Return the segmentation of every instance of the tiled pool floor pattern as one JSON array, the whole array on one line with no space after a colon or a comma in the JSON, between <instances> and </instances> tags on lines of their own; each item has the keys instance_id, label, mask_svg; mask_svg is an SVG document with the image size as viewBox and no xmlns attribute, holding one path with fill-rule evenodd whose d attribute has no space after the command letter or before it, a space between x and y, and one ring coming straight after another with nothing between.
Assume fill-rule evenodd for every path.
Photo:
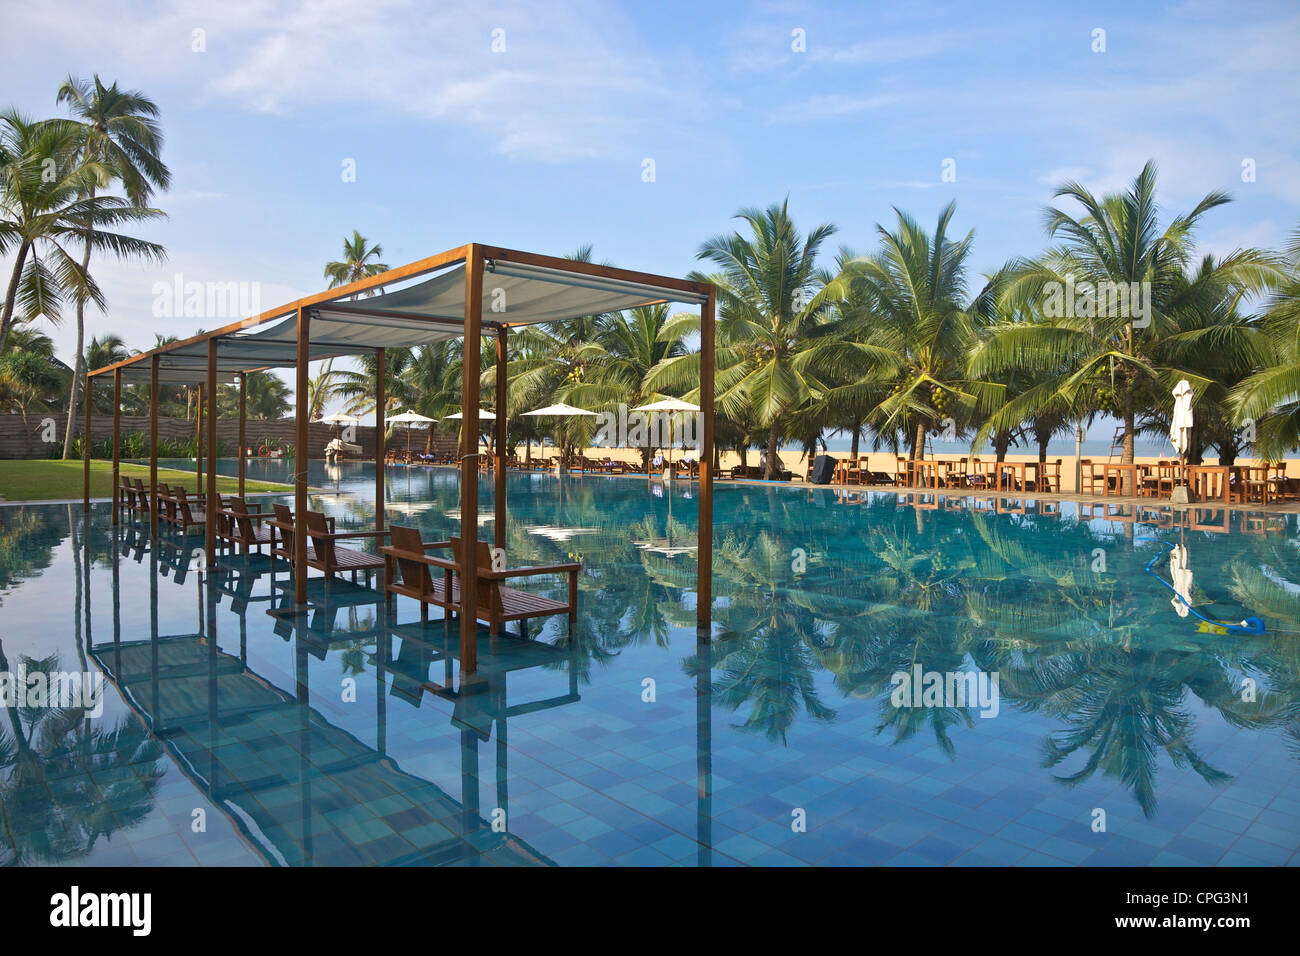
<instances>
[{"instance_id":1,"label":"tiled pool floor pattern","mask_svg":"<svg viewBox=\"0 0 1300 956\"><path fill-rule=\"evenodd\" d=\"M641 865L1252 865L1300 863L1300 788L1293 728L1281 721L1233 727L1213 683L1247 670L1274 694L1286 694L1277 661L1292 644L1271 591L1250 612L1272 612L1269 642L1238 643L1243 660L1169 610L1167 593L1139 573L1151 552L1114 523L1023 525L1021 516L922 515L888 501L848 508L785 489L719 490L718 637L707 649L695 645L692 558L649 555L635 544L667 533L667 501L638 482L512 478L510 548L519 563L582 557L582 618L572 636L560 620L529 630L541 647L480 634L481 682L465 686L441 621L420 628L414 603L398 601L396 629L385 628L383 604L348 586L333 587L334 605L303 618L270 617L271 574L252 574L240 590L237 571L176 573L192 541L151 548L139 535L114 537L100 508L86 530L70 509L0 509L0 532L23 557L0 577L0 636L7 658L59 656L61 669L77 669L79 651L112 676L102 716L83 723L100 737L49 742L38 767L0 766L0 849L24 863L180 865L478 864ZM924 661L991 662L1004 644L1051 669L1093 659L1090 680L1140 653L1142 641L1161 674L1181 667L1177 698L1159 705L1184 717L1196 759L1228 776L1211 784L1164 740L1152 749L1147 810L1107 754L1098 770L1065 787L1094 751L1086 746L1053 768L1044 767L1045 740L1072 725L1060 699L1026 707L1005 681L999 716L950 722L941 736L928 723L896 740L879 679L902 646ZM1300 580L1293 518L1285 535L1267 539L1237 534L1189 539L1198 577L1218 611L1254 591L1226 586L1254 567L1281 581ZM954 643L988 612L977 596L1042 598L1042 568L1085 617L1090 638L1069 622L1024 633L1002 620ZM434 476L409 494L396 482L390 492L428 539L454 532L455 485ZM1090 557L1099 546L1112 562L1139 567L1092 588L1064 578L1071 551ZM339 479L346 496L328 504L344 524L367 524L369 475L361 468ZM1137 664L1105 687L1113 703L1165 694ZM695 502L672 488L676 533L691 534ZM955 574L964 593L914 597ZM805 579L788 573L794 547L812 558ZM534 529L593 529L559 542ZM748 527L763 528L771 547L754 538L736 543Z\"/></svg>"}]
</instances>

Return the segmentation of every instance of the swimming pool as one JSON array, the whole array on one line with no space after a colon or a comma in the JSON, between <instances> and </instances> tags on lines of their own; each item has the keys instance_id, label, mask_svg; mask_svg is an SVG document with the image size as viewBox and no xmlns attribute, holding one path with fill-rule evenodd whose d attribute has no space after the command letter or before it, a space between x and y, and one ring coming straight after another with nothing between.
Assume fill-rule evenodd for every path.
<instances>
[{"instance_id":1,"label":"swimming pool","mask_svg":"<svg viewBox=\"0 0 1300 956\"><path fill-rule=\"evenodd\" d=\"M480 635L478 682L459 682L456 626L421 625L415 604L400 599L392 627L375 592L342 581L307 615L279 614L288 574L265 559L227 559L205 575L194 552L202 540L171 535L152 548L138 526L112 531L102 505L84 527L77 507L0 507L0 667L107 674L102 715L12 710L0 733L0 862L179 865L437 864L860 865L1295 864L1300 858L1300 556L1296 517L1199 512L1181 529L1158 511L1081 514L1074 506L729 484L716 486L715 641L696 644L694 597L695 487L629 478L510 475L507 551L511 565L581 558L579 623L533 623L528 640ZM415 467L388 475L389 521L417 526L430 541L459 531L456 472ZM362 529L373 522L373 465L312 463L313 504ZM1263 634L1227 632L1196 617L1231 623L1258 616ZM492 484L481 483L481 528L491 534ZM1190 611L1157 576L1187 593Z\"/></svg>"}]
</instances>

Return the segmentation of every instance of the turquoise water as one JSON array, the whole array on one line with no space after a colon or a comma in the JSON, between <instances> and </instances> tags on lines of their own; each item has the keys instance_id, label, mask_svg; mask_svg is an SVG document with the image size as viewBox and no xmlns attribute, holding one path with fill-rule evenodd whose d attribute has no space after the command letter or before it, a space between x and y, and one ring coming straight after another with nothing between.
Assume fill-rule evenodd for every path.
<instances>
[{"instance_id":1,"label":"turquoise water","mask_svg":"<svg viewBox=\"0 0 1300 956\"><path fill-rule=\"evenodd\" d=\"M480 634L478 681L460 680L456 628L401 598L390 621L377 592L339 580L325 593L313 578L309 614L284 612L286 569L260 557L224 559L206 573L193 555L202 540L168 535L152 546L136 524L113 530L101 505L85 524L76 506L0 507L0 668L107 674L102 714L25 707L0 717L0 862L28 864L264 865L391 864L727 865L876 864L1295 864L1300 858L1300 555L1296 517L1232 516L1222 532L1223 513L1197 513L1198 529L1170 527L1159 513L1081 517L1072 506L886 495L841 497L824 488L717 486L714 643L695 641L695 486L610 477L510 475L507 555L511 565L581 559L579 622L532 622L526 638ZM430 541L459 531L457 473L419 467L389 474L389 521L417 525ZM373 465L310 465L315 504L349 527L373 526ZM894 673L997 675L995 699L896 707ZM1166 543L1185 547L1194 609L1211 620L1262 619L1264 634L1232 634L1180 614L1169 589L1143 568L1170 579ZM480 485L483 535L491 535L492 488ZM286 463L266 463L258 477L284 478ZM560 596L561 580L542 579L538 590Z\"/></svg>"}]
</instances>

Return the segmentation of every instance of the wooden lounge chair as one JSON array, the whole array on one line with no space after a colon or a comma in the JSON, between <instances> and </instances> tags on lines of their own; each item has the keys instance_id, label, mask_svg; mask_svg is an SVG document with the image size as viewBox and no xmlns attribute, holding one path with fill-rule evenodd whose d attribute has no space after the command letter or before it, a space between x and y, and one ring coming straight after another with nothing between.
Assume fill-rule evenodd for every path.
<instances>
[{"instance_id":1,"label":"wooden lounge chair","mask_svg":"<svg viewBox=\"0 0 1300 956\"><path fill-rule=\"evenodd\" d=\"M275 536L274 528L261 526L260 522L269 520L271 515L261 512L259 506L255 506L255 510L250 510L244 499L238 496L230 496L224 499L221 515L225 520L218 525L218 536L246 555L254 546L260 553L263 545L273 545Z\"/></svg>"},{"instance_id":2,"label":"wooden lounge chair","mask_svg":"<svg viewBox=\"0 0 1300 956\"><path fill-rule=\"evenodd\" d=\"M151 508L150 496L149 491L144 485L140 477L131 479L134 486L136 506L142 514L148 514Z\"/></svg>"},{"instance_id":3,"label":"wooden lounge chair","mask_svg":"<svg viewBox=\"0 0 1300 956\"><path fill-rule=\"evenodd\" d=\"M381 555L337 545L336 541L388 537L389 531L375 531L336 532L323 513L307 511L305 524L312 546L307 559L308 567L322 571L327 578L337 573L351 572L355 581L357 572L364 572L368 584L370 572L384 568L385 558Z\"/></svg>"},{"instance_id":4,"label":"wooden lounge chair","mask_svg":"<svg viewBox=\"0 0 1300 956\"><path fill-rule=\"evenodd\" d=\"M578 562L494 570L489 542L477 541L477 619L488 624L491 635L497 635L506 622L566 613L571 624L576 620ZM415 530L393 526L393 545L380 549L386 559L397 562L398 574L389 577L385 590L415 598L423 603L435 604L455 613L460 613L459 563L424 554L429 548L449 547L454 555L461 554L461 539L453 537L447 542L424 544ZM509 587L501 582L514 578L555 574L568 574L568 601L564 602ZM441 585L433 580L428 568L441 568L444 573Z\"/></svg>"},{"instance_id":5,"label":"wooden lounge chair","mask_svg":"<svg viewBox=\"0 0 1300 956\"><path fill-rule=\"evenodd\" d=\"M432 549L448 549L452 546L450 541L424 543L418 530L392 524L389 529L391 545L379 548L386 561L385 578L385 592L410 597L421 603L422 620L427 617L427 605L434 605L452 612L459 607L460 595L458 579L454 574L455 565L451 561L429 558L426 552ZM439 568L443 571L441 580L435 579L430 571L431 567Z\"/></svg>"},{"instance_id":6,"label":"wooden lounge chair","mask_svg":"<svg viewBox=\"0 0 1300 956\"><path fill-rule=\"evenodd\" d=\"M207 516L204 511L199 508L197 496L192 502L184 488L177 488L172 490L175 503L175 515L174 522L183 532L188 531L191 527L202 529L206 527Z\"/></svg>"},{"instance_id":7,"label":"wooden lounge chair","mask_svg":"<svg viewBox=\"0 0 1300 956\"><path fill-rule=\"evenodd\" d=\"M294 536L295 524L292 510L284 504L273 504L275 518L267 523L275 532L272 539L271 555L287 560L292 565L295 560L295 541ZM313 555L313 546L309 537L307 548L309 560ZM333 517L327 519L327 527L332 531L335 526Z\"/></svg>"},{"instance_id":8,"label":"wooden lounge chair","mask_svg":"<svg viewBox=\"0 0 1300 956\"><path fill-rule=\"evenodd\" d=\"M476 615L479 620L488 623L491 635L499 633L502 625L509 621L563 614L567 614L570 623L576 621L577 589L577 575L581 568L579 563L567 563L493 570L492 549L488 542L477 541L478 605ZM514 589L501 583L509 579L553 574L567 574L569 578L568 603ZM452 536L450 543L453 555L461 555L461 539Z\"/></svg>"}]
</instances>

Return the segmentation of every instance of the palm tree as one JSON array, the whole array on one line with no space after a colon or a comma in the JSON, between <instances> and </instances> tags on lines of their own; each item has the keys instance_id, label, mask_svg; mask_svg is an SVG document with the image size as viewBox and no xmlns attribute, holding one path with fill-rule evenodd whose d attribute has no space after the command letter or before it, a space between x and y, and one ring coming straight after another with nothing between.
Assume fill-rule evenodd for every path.
<instances>
[{"instance_id":1,"label":"palm tree","mask_svg":"<svg viewBox=\"0 0 1300 956\"><path fill-rule=\"evenodd\" d=\"M1002 389L967 375L967 355L978 340L979 323L989 314L996 275L973 300L967 303L965 265L971 250L973 230L957 241L949 238L947 231L956 207L951 202L940 213L932 236L905 212L895 209L898 224L894 232L877 225L882 247L878 254L845 261L839 282L847 285L852 306L835 326L836 334L816 343L803 360L811 368L864 368L851 384L831 389L826 396L833 403L880 397L883 385L888 392L866 411L865 419L880 436L900 436L910 442L912 459L924 457L926 434L949 418L962 429L979 408L987 406Z\"/></svg>"},{"instance_id":2,"label":"palm tree","mask_svg":"<svg viewBox=\"0 0 1300 956\"><path fill-rule=\"evenodd\" d=\"M245 395L248 417L270 420L280 419L287 415L291 408L288 398L289 388L281 378L273 373L264 371L254 371L245 374Z\"/></svg>"},{"instance_id":3,"label":"palm tree","mask_svg":"<svg viewBox=\"0 0 1300 956\"><path fill-rule=\"evenodd\" d=\"M651 400L656 393L644 386L651 370L665 360L685 354L684 331L681 324L670 325L668 304L662 303L632 309L627 314L617 313L605 317L597 323L596 344L600 351L594 358L590 376L568 390L569 400L581 407L599 411L614 411L620 404L633 407ZM642 467L648 468L652 449L648 445L642 449Z\"/></svg>"},{"instance_id":4,"label":"palm tree","mask_svg":"<svg viewBox=\"0 0 1300 956\"><path fill-rule=\"evenodd\" d=\"M31 451L31 431L28 415L31 410L45 411L58 400L61 390L66 384L66 370L54 357L53 343L47 336L20 325L10 335L9 347L0 357L0 407L6 411L17 410L21 414L29 452Z\"/></svg>"},{"instance_id":5,"label":"palm tree","mask_svg":"<svg viewBox=\"0 0 1300 956\"><path fill-rule=\"evenodd\" d=\"M1180 302L1201 292L1180 282L1190 261L1193 231L1204 214L1232 200L1219 190L1205 195L1190 212L1173 218L1162 232L1157 224L1156 166L1149 161L1126 192L1098 198L1078 182L1066 182L1054 195L1074 199L1085 211L1079 218L1053 207L1045 210L1047 233L1064 241L1035 260L1017 264L1003 294L1015 306L1030 304L1043 308L1078 289L1086 305L1048 324L1022 325L1001 331L989 343L975 374L1009 367L1057 369L1039 384L1008 403L1006 417L1022 420L1041 405L1062 400L1076 409L1100 388L1109 391L1123 427L1123 463L1132 463L1139 405L1155 388L1168 393L1179 378L1187 377L1198 394L1210 383L1191 372L1159 364L1157 345L1176 329L1175 313ZM1196 282L1248 292L1258 290L1277 273L1271 257L1250 248L1223 257L1211 271L1198 273ZM1123 289L1144 296L1150 313L1139 318L1130 298L1129 308L1115 308L1116 299L1107 294L1109 308L1095 308L1100 292Z\"/></svg>"},{"instance_id":6,"label":"palm tree","mask_svg":"<svg viewBox=\"0 0 1300 956\"><path fill-rule=\"evenodd\" d=\"M718 323L716 401L724 415L739 419L747 405L758 427L766 432L768 479L775 479L780 471L779 442L792 416L823 388L795 359L808 348L812 333L822 321L827 302L844 294L839 284L817 288L816 256L823 241L835 232L835 225L823 223L801 237L788 213L788 200L763 210L746 207L735 216L750 225L750 239L737 232L708 239L697 253L697 259L714 261L722 270L716 275L691 274L692 280L712 282L717 287L719 310ZM699 357L696 353L663 360L647 379L646 387L653 390L689 388L699 382ZM685 315L671 327L673 334L684 334L699 319Z\"/></svg>"},{"instance_id":7,"label":"palm tree","mask_svg":"<svg viewBox=\"0 0 1300 956\"><path fill-rule=\"evenodd\" d=\"M128 359L132 354L120 337L114 334L108 334L102 337L93 337L85 351L85 356L80 366L83 370L100 368ZM112 410L111 395L102 392L94 407L97 413L111 414ZM65 458L67 453L65 448Z\"/></svg>"},{"instance_id":8,"label":"palm tree","mask_svg":"<svg viewBox=\"0 0 1300 956\"><path fill-rule=\"evenodd\" d=\"M14 260L0 315L0 352L3 352L17 309L32 319L40 315L57 322L62 302L68 296L104 307L104 294L66 246L74 240L90 241L91 246L123 258L136 256L160 261L166 254L160 245L107 230L113 227L160 217L161 211L141 207L121 197L89 196L95 184L112 177L115 173L98 161L82 161L80 132L66 121L35 122L11 109L0 114L0 255L12 255Z\"/></svg>"},{"instance_id":9,"label":"palm tree","mask_svg":"<svg viewBox=\"0 0 1300 956\"><path fill-rule=\"evenodd\" d=\"M59 88L55 102L68 104L79 139L80 160L96 164L97 174L87 179L86 197L93 201L98 190L106 189L115 181L120 182L127 199L137 207L144 207L157 187L165 190L170 184L170 171L160 158L163 136L156 119L159 112L155 103L139 91L122 90L114 83L106 88L96 73L91 83L70 75ZM76 361L70 394L63 457L69 458L78 391L86 369L82 364L86 295L76 295L75 299L77 332ZM87 220L80 267L88 273L95 223Z\"/></svg>"},{"instance_id":10,"label":"palm tree","mask_svg":"<svg viewBox=\"0 0 1300 956\"><path fill-rule=\"evenodd\" d=\"M1244 380L1231 394L1231 404L1238 421L1249 419L1257 423L1257 451L1267 457L1280 457L1300 445L1300 228L1296 228L1288 245L1285 266L1271 284L1271 296L1262 324L1269 343L1269 355L1258 370Z\"/></svg>"},{"instance_id":11,"label":"palm tree","mask_svg":"<svg viewBox=\"0 0 1300 956\"><path fill-rule=\"evenodd\" d=\"M354 230L352 237L343 241L343 260L328 262L324 268L324 277L330 280L329 288L337 288L387 271L389 266L378 260L383 256L381 244L369 245L367 239L360 234L358 230ZM380 290L372 289L358 294L356 298L373 296Z\"/></svg>"}]
</instances>

